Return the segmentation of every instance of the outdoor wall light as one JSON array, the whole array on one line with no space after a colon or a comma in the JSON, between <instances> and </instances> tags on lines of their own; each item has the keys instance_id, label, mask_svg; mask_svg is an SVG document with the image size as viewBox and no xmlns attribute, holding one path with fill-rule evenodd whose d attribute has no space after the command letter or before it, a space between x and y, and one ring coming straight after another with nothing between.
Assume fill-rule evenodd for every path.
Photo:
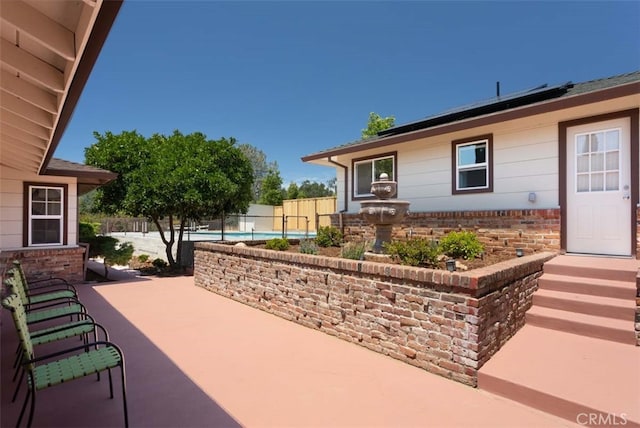
<instances>
[{"instance_id":1,"label":"outdoor wall light","mask_svg":"<svg viewBox=\"0 0 640 428\"><path fill-rule=\"evenodd\" d=\"M446 267L449 272L453 272L456 271L456 262L454 259L450 259L446 261Z\"/></svg>"},{"instance_id":2,"label":"outdoor wall light","mask_svg":"<svg viewBox=\"0 0 640 428\"><path fill-rule=\"evenodd\" d=\"M516 255L517 257L521 257L524 256L524 250L521 248L516 248Z\"/></svg>"},{"instance_id":3,"label":"outdoor wall light","mask_svg":"<svg viewBox=\"0 0 640 428\"><path fill-rule=\"evenodd\" d=\"M528 195L528 201L532 203L533 203L537 200L536 199L537 196L535 192L530 192Z\"/></svg>"}]
</instances>

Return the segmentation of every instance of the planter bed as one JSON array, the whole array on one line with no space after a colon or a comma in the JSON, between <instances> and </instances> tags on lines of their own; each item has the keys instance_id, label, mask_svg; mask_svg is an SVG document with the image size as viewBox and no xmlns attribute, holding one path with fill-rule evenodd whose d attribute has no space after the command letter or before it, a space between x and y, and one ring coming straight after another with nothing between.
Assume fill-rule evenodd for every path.
<instances>
[{"instance_id":1,"label":"planter bed","mask_svg":"<svg viewBox=\"0 0 640 428\"><path fill-rule=\"evenodd\" d=\"M556 254L548 252L535 254L464 272L453 272L373 262L278 251L216 243L195 243L195 284L216 293L298 323L324 332L471 386L477 386L477 370L524 325L524 314L529 308L544 263Z\"/></svg>"}]
</instances>

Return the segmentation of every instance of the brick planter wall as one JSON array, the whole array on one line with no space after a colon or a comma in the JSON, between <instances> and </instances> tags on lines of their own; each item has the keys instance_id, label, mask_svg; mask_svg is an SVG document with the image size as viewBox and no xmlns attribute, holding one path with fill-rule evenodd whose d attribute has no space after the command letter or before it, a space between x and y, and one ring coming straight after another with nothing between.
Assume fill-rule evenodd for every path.
<instances>
[{"instance_id":1,"label":"brick planter wall","mask_svg":"<svg viewBox=\"0 0 640 428\"><path fill-rule=\"evenodd\" d=\"M542 251L557 252L560 248L560 209L545 209L543 210L503 210L481 211L439 212L412 212L401 224L394 226L393 233L395 239L402 239L410 236L431 237L438 239L453 230L470 230L475 232L484 245L487 253L505 253L515 254L515 248L523 248L526 254ZM331 221L333 226L342 227L346 240L363 240L374 241L375 229L357 214L332 214Z\"/></svg>"},{"instance_id":2,"label":"brick planter wall","mask_svg":"<svg viewBox=\"0 0 640 428\"><path fill-rule=\"evenodd\" d=\"M451 273L444 271L380 263L275 251L239 246L200 242L195 245L195 284L219 294L317 330L327 333L471 386L477 386L477 371L524 323L524 313L531 307L532 294L536 290L543 263L553 257L553 253L539 253L473 271Z\"/></svg>"},{"instance_id":3,"label":"brick planter wall","mask_svg":"<svg viewBox=\"0 0 640 428\"><path fill-rule=\"evenodd\" d=\"M69 248L60 248L25 249L13 250L4 250L0 252L0 271L4 277L7 270L11 268L13 260L20 260L28 280L43 279L53 277L63 278L71 283L77 283L84 280L84 255L85 249L82 247L75 247Z\"/></svg>"}]
</instances>

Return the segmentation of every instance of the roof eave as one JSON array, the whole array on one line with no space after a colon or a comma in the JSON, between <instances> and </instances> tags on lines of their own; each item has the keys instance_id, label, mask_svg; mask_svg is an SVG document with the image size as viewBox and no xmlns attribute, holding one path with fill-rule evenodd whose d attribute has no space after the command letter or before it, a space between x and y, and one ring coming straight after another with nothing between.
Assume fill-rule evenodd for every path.
<instances>
[{"instance_id":1,"label":"roof eave","mask_svg":"<svg viewBox=\"0 0 640 428\"><path fill-rule=\"evenodd\" d=\"M505 121L546 113L596 102L604 101L640 93L640 81L626 84L600 90L554 99L512 109L458 121L387 137L382 137L371 142L363 141L349 146L308 155L301 158L303 162L308 162L371 149L376 149L390 145L423 138L430 137Z\"/></svg>"},{"instance_id":2,"label":"roof eave","mask_svg":"<svg viewBox=\"0 0 640 428\"><path fill-rule=\"evenodd\" d=\"M66 98L60 114L59 120L46 153L39 170L39 174L45 174L49 163L60 142L62 136L70 120L95 63L104 44L121 7L123 0L106 0L102 4L94 26L71 84Z\"/></svg>"}]
</instances>

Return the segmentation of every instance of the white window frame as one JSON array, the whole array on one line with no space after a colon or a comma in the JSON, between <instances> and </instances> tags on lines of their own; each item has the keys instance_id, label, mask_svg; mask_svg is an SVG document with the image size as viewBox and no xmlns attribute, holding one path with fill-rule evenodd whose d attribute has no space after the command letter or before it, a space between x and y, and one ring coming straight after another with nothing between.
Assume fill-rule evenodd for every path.
<instances>
[{"instance_id":1,"label":"white window frame","mask_svg":"<svg viewBox=\"0 0 640 428\"><path fill-rule=\"evenodd\" d=\"M471 139L459 140L453 142L454 160L454 169L453 186L454 194L470 193L489 192L493 192L492 173L492 135L477 137ZM485 145L485 161L483 162L465 165L460 165L460 150L465 147L481 145ZM481 186L465 187L461 187L460 182L460 172L473 171L476 170L485 170L485 185Z\"/></svg>"},{"instance_id":2,"label":"white window frame","mask_svg":"<svg viewBox=\"0 0 640 428\"><path fill-rule=\"evenodd\" d=\"M66 199L65 186L59 186L47 184L29 184L27 189L28 195L27 217L26 221L28 222L28 246L39 247L57 245L64 245L65 239L65 220L66 206L65 208ZM37 215L33 214L33 202L32 197L34 189L56 190L60 192L60 214L51 214ZM40 220L38 219L53 220L58 220L59 226L59 236L60 238L58 242L38 243L33 243L33 233L32 220ZM45 206L47 206L46 201L45 202Z\"/></svg>"},{"instance_id":3,"label":"white window frame","mask_svg":"<svg viewBox=\"0 0 640 428\"><path fill-rule=\"evenodd\" d=\"M373 162L386 159L391 159L392 167L392 173L389 179L395 181L396 179L396 153L386 153L375 157L371 157L355 160L353 162L353 198L361 198L372 197L374 196L370 191L366 193L358 193L358 174L357 169L359 165L368 164L372 164L371 171L372 174L371 181L375 181L379 178L375 176L375 170L373 167Z\"/></svg>"}]
</instances>

